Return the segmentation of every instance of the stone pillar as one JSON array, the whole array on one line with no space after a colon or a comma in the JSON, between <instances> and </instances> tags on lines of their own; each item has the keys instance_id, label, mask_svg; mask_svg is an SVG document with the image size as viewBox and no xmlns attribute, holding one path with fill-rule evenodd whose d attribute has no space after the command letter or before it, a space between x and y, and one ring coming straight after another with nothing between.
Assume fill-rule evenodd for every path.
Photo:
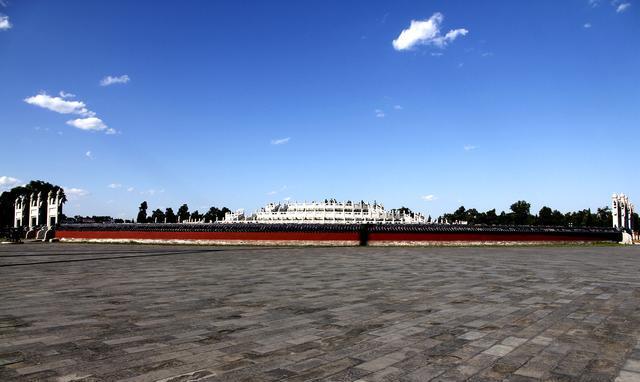
<instances>
[{"instance_id":1,"label":"stone pillar","mask_svg":"<svg viewBox=\"0 0 640 382\"><path fill-rule=\"evenodd\" d=\"M37 193L32 193L29 205L29 221L28 223L30 228L33 229L38 226L42 224L41 219L41 210L43 202L42 199L42 193L41 192Z\"/></svg>"},{"instance_id":2,"label":"stone pillar","mask_svg":"<svg viewBox=\"0 0 640 382\"><path fill-rule=\"evenodd\" d=\"M51 190L48 194L47 201L47 223L48 228L56 227L55 226L60 223L60 218L62 211L62 193L59 189L55 194Z\"/></svg>"},{"instance_id":3,"label":"stone pillar","mask_svg":"<svg viewBox=\"0 0 640 382\"><path fill-rule=\"evenodd\" d=\"M14 204L14 228L18 228L23 226L24 224L24 208L26 205L26 201L24 196L18 196L15 201Z\"/></svg>"},{"instance_id":4,"label":"stone pillar","mask_svg":"<svg viewBox=\"0 0 640 382\"><path fill-rule=\"evenodd\" d=\"M613 228L620 228L621 224L620 219L620 213L619 198L617 194L613 194L612 197L612 224Z\"/></svg>"}]
</instances>

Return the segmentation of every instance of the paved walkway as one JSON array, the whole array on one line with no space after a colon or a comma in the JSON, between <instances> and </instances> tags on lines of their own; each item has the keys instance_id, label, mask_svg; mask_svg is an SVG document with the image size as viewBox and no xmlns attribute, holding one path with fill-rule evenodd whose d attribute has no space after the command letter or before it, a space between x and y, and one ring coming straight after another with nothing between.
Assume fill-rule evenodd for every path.
<instances>
[{"instance_id":1,"label":"paved walkway","mask_svg":"<svg viewBox=\"0 0 640 382\"><path fill-rule=\"evenodd\" d=\"M58 244L0 245L0 380L89 381L353 381L535 381L640 381L640 247L422 248L233 248Z\"/></svg>"}]
</instances>

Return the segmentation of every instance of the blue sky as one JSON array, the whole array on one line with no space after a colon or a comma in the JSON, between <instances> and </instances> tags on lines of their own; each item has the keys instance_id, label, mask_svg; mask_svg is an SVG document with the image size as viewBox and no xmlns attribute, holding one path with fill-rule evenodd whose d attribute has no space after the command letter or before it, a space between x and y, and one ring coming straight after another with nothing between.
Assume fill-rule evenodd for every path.
<instances>
[{"instance_id":1,"label":"blue sky","mask_svg":"<svg viewBox=\"0 0 640 382\"><path fill-rule=\"evenodd\" d=\"M331 199L377 200L389 208L404 206L435 216L460 206L502 210L521 198L531 202L536 212L543 204L565 211L607 205L612 192L627 192L633 198L640 186L637 165L640 119L640 4L637 0L497 1L307 1L303 2L197 1L34 1L1 0L0 5L0 131L3 141L0 168L0 187L6 188L37 178L64 186L70 196L66 214L134 216L140 201L147 200L151 208L177 207L184 202L201 211L212 205L253 210L270 201Z\"/></svg>"}]
</instances>

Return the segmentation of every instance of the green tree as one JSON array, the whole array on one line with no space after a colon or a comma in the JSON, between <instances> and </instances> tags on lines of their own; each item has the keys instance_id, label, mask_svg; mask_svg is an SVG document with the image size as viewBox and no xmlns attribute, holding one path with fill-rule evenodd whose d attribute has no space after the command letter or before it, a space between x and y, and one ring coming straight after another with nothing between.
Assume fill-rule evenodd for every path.
<instances>
[{"instance_id":1,"label":"green tree","mask_svg":"<svg viewBox=\"0 0 640 382\"><path fill-rule=\"evenodd\" d=\"M523 200L516 202L510 206L510 208L513 214L513 220L516 225L525 225L531 223L530 204Z\"/></svg>"},{"instance_id":2,"label":"green tree","mask_svg":"<svg viewBox=\"0 0 640 382\"><path fill-rule=\"evenodd\" d=\"M596 214L595 225L599 227L611 227L612 225L612 212L610 208L611 207L605 206L607 207L598 208Z\"/></svg>"},{"instance_id":3,"label":"green tree","mask_svg":"<svg viewBox=\"0 0 640 382\"><path fill-rule=\"evenodd\" d=\"M147 211L148 206L146 201L143 201L140 206L136 221L138 223L145 223L147 220L147 214L146 209Z\"/></svg>"},{"instance_id":4,"label":"green tree","mask_svg":"<svg viewBox=\"0 0 640 382\"><path fill-rule=\"evenodd\" d=\"M190 217L191 217L192 220L198 221L202 219L204 215L200 214L197 209L196 211L192 212Z\"/></svg>"},{"instance_id":5,"label":"green tree","mask_svg":"<svg viewBox=\"0 0 640 382\"><path fill-rule=\"evenodd\" d=\"M160 209L157 209L153 211L151 216L152 222L159 223L164 223L165 215Z\"/></svg>"},{"instance_id":6,"label":"green tree","mask_svg":"<svg viewBox=\"0 0 640 382\"><path fill-rule=\"evenodd\" d=\"M545 206L540 209L540 210L538 214L538 218L537 221L538 225L549 226L553 225L553 211L550 207Z\"/></svg>"},{"instance_id":7,"label":"green tree","mask_svg":"<svg viewBox=\"0 0 640 382\"><path fill-rule=\"evenodd\" d=\"M179 222L182 222L188 220L190 216L189 209L187 204L183 204L178 210L178 213L177 213L179 220Z\"/></svg>"},{"instance_id":8,"label":"green tree","mask_svg":"<svg viewBox=\"0 0 640 382\"><path fill-rule=\"evenodd\" d=\"M204 217L206 222L213 222L218 220L218 214L220 211L219 209L215 207L211 207L205 214Z\"/></svg>"},{"instance_id":9,"label":"green tree","mask_svg":"<svg viewBox=\"0 0 640 382\"><path fill-rule=\"evenodd\" d=\"M177 221L177 217L172 208L166 208L165 212L166 222L169 223L176 223Z\"/></svg>"}]
</instances>

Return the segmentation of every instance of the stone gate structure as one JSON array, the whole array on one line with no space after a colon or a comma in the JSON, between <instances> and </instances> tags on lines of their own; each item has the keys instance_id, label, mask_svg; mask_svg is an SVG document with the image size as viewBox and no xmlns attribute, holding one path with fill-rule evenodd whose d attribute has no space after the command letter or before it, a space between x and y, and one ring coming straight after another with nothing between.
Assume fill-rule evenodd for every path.
<instances>
[{"instance_id":1,"label":"stone gate structure","mask_svg":"<svg viewBox=\"0 0 640 382\"><path fill-rule=\"evenodd\" d=\"M45 198L43 192L33 193L17 197L14 203L14 228L28 228L25 238L32 238L45 239L53 237L53 229L60 223L60 219L62 212L63 197L62 190L59 188L57 192L50 191Z\"/></svg>"}]
</instances>

